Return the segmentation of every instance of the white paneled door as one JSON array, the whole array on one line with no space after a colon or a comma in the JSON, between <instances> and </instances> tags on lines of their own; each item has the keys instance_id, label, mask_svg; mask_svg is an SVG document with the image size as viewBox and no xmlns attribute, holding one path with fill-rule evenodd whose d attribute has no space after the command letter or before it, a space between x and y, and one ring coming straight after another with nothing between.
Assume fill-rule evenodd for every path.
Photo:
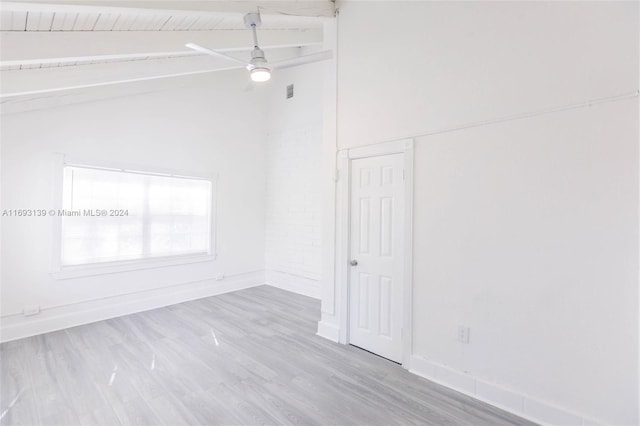
<instances>
[{"instance_id":1,"label":"white paneled door","mask_svg":"<svg viewBox=\"0 0 640 426\"><path fill-rule=\"evenodd\" d=\"M399 363L402 357L403 244L404 197L403 154L393 154L353 160L351 167L350 273L349 292L349 343L362 348Z\"/></svg>"}]
</instances>

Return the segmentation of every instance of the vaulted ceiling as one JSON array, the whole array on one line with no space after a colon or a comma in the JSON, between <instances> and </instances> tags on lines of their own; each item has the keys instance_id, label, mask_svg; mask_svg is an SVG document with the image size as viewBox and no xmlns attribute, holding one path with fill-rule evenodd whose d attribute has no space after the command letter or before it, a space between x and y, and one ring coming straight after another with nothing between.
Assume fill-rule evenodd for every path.
<instances>
[{"instance_id":1,"label":"vaulted ceiling","mask_svg":"<svg viewBox=\"0 0 640 426\"><path fill-rule=\"evenodd\" d=\"M172 75L184 75L220 69L236 68L237 64L197 53L185 47L185 43L195 43L246 59L253 46L252 35L243 22L244 13L259 11L263 17L258 39L271 60L294 56L320 49L323 39L323 22L334 17L335 9L332 1L217 1L93 0L77 0L41 1L0 1L0 71L1 75L0 96L3 100L61 89L97 85L116 81L133 81Z\"/></svg>"}]
</instances>

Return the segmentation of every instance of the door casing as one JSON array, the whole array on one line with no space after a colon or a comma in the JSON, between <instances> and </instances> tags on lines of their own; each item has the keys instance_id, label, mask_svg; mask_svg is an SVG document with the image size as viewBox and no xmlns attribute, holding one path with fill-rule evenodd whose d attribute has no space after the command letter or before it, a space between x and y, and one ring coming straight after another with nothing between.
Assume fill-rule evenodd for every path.
<instances>
[{"instance_id":1,"label":"door casing","mask_svg":"<svg viewBox=\"0 0 640 426\"><path fill-rule=\"evenodd\" d=\"M404 198L405 202L404 217L404 243L403 274L402 279L403 285L402 364L405 369L410 369L410 362L412 351L412 273L413 245L412 241L413 227L413 182L414 142L412 138L341 150L338 154L338 169L336 229L336 304L340 327L339 334L339 342L343 344L349 344L349 312L350 242L350 214L351 160L391 154L404 154Z\"/></svg>"}]
</instances>

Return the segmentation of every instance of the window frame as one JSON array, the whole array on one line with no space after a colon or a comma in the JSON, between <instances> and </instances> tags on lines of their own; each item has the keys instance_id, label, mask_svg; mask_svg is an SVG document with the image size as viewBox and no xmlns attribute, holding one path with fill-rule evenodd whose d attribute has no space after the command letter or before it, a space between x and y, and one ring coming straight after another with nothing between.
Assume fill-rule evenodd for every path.
<instances>
[{"instance_id":1,"label":"window frame","mask_svg":"<svg viewBox=\"0 0 640 426\"><path fill-rule=\"evenodd\" d=\"M56 279L67 279L165 267L186 264L214 261L217 257L217 186L218 174L176 170L153 167L111 162L84 160L68 157L63 154L54 154L53 208L56 212L63 209L63 184L64 168L71 166L155 175L201 179L211 182L210 219L210 245L208 253L180 254L139 259L109 261L76 265L62 265L62 216L49 215L52 222L52 251L51 276Z\"/></svg>"}]
</instances>

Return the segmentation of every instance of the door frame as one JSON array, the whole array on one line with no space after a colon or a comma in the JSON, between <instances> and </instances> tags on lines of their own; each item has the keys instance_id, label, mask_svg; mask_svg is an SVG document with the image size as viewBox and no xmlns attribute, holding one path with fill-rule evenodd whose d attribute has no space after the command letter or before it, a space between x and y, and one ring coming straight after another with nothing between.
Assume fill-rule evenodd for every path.
<instances>
[{"instance_id":1,"label":"door frame","mask_svg":"<svg viewBox=\"0 0 640 426\"><path fill-rule=\"evenodd\" d=\"M412 268L413 252L413 185L414 143L413 139L404 139L396 141L387 142L340 150L338 154L338 170L336 218L336 291L340 329L339 336L339 342L343 344L349 344L349 272L351 223L350 225L351 183L351 160L394 154L403 154L404 162L404 202L403 249L402 304L402 364L405 369L410 369L410 362L412 351L412 328L413 272Z\"/></svg>"}]
</instances>

